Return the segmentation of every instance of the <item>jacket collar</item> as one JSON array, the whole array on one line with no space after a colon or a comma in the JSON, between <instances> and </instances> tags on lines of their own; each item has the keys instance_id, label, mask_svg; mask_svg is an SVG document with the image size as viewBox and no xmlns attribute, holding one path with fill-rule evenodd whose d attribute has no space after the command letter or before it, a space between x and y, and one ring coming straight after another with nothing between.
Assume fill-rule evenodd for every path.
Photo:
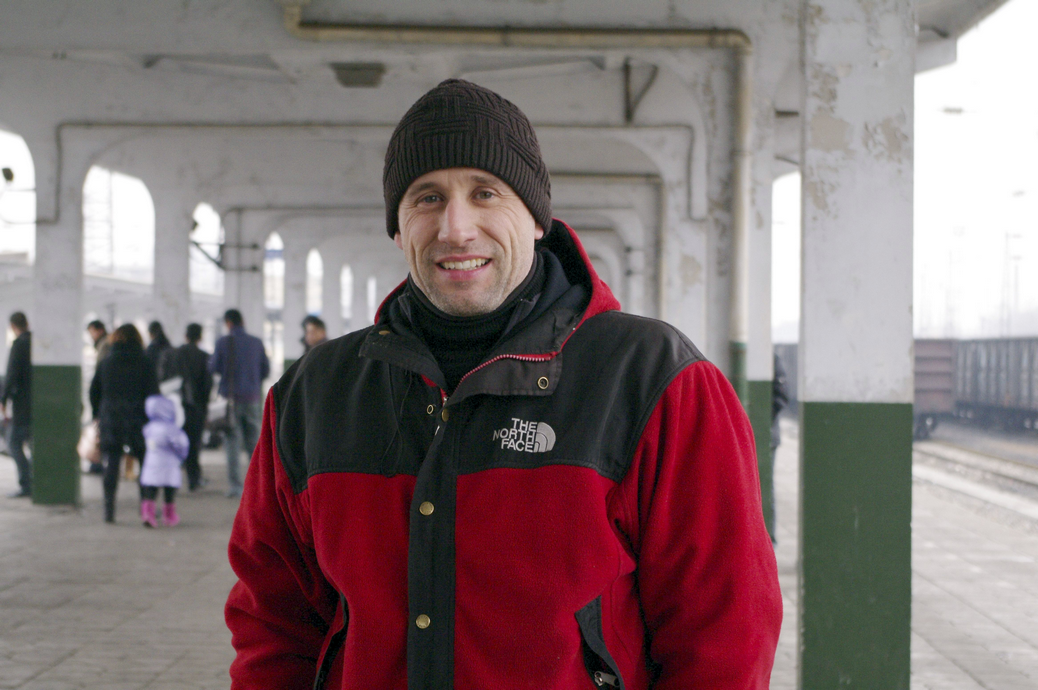
<instances>
[{"instance_id":1,"label":"jacket collar","mask_svg":"<svg viewBox=\"0 0 1038 690\"><path fill-rule=\"evenodd\" d=\"M555 219L552 230L541 244L556 255L573 287L548 310L525 327L509 336L489 353L486 360L463 378L450 398L452 404L476 394L545 396L552 394L561 373L563 349L567 340L587 318L621 307L608 286L598 277L574 229ZM375 326L370 329L361 348L361 356L385 362L420 374L444 390L444 378L428 349L412 330L405 319L393 317L392 305L401 295L406 285L405 280L384 300L377 313Z\"/></svg>"}]
</instances>

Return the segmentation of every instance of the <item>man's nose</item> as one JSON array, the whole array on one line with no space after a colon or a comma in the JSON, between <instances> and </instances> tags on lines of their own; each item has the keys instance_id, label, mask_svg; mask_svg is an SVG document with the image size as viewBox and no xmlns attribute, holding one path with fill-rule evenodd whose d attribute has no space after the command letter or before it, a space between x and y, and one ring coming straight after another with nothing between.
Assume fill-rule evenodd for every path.
<instances>
[{"instance_id":1,"label":"man's nose","mask_svg":"<svg viewBox=\"0 0 1038 690\"><path fill-rule=\"evenodd\" d=\"M447 202L441 221L441 225L438 240L444 243L456 246L463 245L477 237L478 229L476 209L464 198L452 198Z\"/></svg>"}]
</instances>

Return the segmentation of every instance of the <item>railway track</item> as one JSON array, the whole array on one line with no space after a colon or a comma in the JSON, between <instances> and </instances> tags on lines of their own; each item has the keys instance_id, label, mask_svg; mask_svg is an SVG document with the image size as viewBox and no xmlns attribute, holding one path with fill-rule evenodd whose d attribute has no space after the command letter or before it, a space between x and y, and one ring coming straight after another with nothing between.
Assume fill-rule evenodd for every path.
<instances>
[{"instance_id":1,"label":"railway track","mask_svg":"<svg viewBox=\"0 0 1038 690\"><path fill-rule=\"evenodd\" d=\"M1038 461L1034 464L987 454L968 449L943 441L924 441L913 444L913 477L1015 512L1031 519L1038 520Z\"/></svg>"}]
</instances>

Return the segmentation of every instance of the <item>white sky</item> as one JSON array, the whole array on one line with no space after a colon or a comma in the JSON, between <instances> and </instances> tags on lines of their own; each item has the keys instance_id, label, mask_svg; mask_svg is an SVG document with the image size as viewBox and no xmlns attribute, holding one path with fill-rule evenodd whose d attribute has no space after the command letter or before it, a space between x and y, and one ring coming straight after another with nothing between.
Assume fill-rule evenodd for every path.
<instances>
[{"instance_id":1,"label":"white sky","mask_svg":"<svg viewBox=\"0 0 1038 690\"><path fill-rule=\"evenodd\" d=\"M1038 1L1012 0L958 41L958 61L952 65L916 76L915 129L915 333L921 337L993 337L1007 335L1038 335L1038 76L1038 44L1031 36L1038 23ZM773 334L778 343L796 340L799 315L799 175L791 175L776 181L773 192Z\"/></svg>"}]
</instances>

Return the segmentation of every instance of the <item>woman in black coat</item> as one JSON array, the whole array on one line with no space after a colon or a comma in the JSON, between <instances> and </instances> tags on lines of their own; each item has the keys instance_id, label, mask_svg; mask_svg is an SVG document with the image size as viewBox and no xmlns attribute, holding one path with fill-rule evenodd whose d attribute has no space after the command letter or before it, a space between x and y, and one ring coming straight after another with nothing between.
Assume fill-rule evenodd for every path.
<instances>
[{"instance_id":1,"label":"woman in black coat","mask_svg":"<svg viewBox=\"0 0 1038 690\"><path fill-rule=\"evenodd\" d=\"M144 403L147 396L159 393L155 370L145 355L141 335L132 324L124 324L115 330L110 338L111 348L108 355L98 366L90 387L90 401L94 417L99 423L100 448L105 465L103 482L104 494L105 522L114 522L115 499L119 476L119 463L125 447L129 447L130 454L143 461L145 449L142 428L147 422Z\"/></svg>"}]
</instances>

